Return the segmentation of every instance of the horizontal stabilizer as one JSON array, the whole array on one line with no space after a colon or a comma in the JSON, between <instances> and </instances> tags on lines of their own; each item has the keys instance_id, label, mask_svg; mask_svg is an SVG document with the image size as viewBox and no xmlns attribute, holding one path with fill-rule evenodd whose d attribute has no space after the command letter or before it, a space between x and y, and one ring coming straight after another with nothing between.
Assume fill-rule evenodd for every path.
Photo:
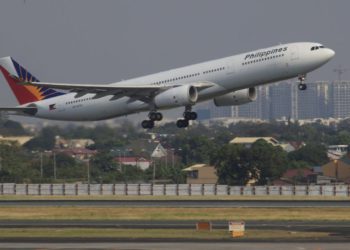
<instances>
[{"instance_id":1,"label":"horizontal stabilizer","mask_svg":"<svg viewBox=\"0 0 350 250\"><path fill-rule=\"evenodd\" d=\"M1 111L10 112L17 112L33 115L35 115L37 112L38 111L36 107L0 107L0 113Z\"/></svg>"}]
</instances>

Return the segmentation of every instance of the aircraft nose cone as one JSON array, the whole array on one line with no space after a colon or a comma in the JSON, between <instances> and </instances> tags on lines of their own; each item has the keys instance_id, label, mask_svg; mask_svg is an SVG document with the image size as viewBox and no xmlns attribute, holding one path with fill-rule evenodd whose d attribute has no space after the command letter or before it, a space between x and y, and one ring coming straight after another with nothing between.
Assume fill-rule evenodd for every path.
<instances>
[{"instance_id":1,"label":"aircraft nose cone","mask_svg":"<svg viewBox=\"0 0 350 250\"><path fill-rule=\"evenodd\" d=\"M335 55L335 51L331 49L326 49L327 58L328 60L332 59Z\"/></svg>"}]
</instances>

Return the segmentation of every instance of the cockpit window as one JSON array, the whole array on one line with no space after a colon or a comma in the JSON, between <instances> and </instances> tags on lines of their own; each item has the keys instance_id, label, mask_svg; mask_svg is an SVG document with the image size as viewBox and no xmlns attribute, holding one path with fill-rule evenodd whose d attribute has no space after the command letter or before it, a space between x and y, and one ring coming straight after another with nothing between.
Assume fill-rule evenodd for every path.
<instances>
[{"instance_id":1,"label":"cockpit window","mask_svg":"<svg viewBox=\"0 0 350 250\"><path fill-rule=\"evenodd\" d=\"M321 46L315 46L311 47L311 51L320 49L325 48L322 44Z\"/></svg>"}]
</instances>

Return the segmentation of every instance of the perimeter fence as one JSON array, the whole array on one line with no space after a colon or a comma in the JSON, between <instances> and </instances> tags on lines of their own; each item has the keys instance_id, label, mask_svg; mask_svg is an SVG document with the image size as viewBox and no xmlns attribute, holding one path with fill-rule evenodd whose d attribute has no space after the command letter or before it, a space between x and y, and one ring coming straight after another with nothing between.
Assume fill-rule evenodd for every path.
<instances>
[{"instance_id":1,"label":"perimeter fence","mask_svg":"<svg viewBox=\"0 0 350 250\"><path fill-rule=\"evenodd\" d=\"M236 186L205 184L118 184L31 184L0 183L0 195L31 195L54 196L73 196L96 195L135 196L216 196L214 195L223 196L274 196L341 196L350 197L350 185L308 185L302 186Z\"/></svg>"}]
</instances>

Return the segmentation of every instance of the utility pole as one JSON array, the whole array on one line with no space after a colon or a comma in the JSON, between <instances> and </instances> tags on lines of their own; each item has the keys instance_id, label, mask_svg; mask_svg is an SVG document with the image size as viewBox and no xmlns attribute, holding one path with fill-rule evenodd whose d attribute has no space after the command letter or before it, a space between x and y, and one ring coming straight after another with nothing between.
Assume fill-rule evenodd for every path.
<instances>
[{"instance_id":1,"label":"utility pole","mask_svg":"<svg viewBox=\"0 0 350 250\"><path fill-rule=\"evenodd\" d=\"M153 179L152 183L155 184L156 171L156 167L155 169L156 166L155 163L155 158L153 158Z\"/></svg>"},{"instance_id":2,"label":"utility pole","mask_svg":"<svg viewBox=\"0 0 350 250\"><path fill-rule=\"evenodd\" d=\"M174 150L176 149L173 148L171 149L172 153L172 167L174 170Z\"/></svg>"},{"instance_id":3,"label":"utility pole","mask_svg":"<svg viewBox=\"0 0 350 250\"><path fill-rule=\"evenodd\" d=\"M90 186L90 158L88 158L87 165L87 173L88 183Z\"/></svg>"},{"instance_id":4,"label":"utility pole","mask_svg":"<svg viewBox=\"0 0 350 250\"><path fill-rule=\"evenodd\" d=\"M55 181L57 177L57 173L56 170L57 172L56 163L56 154L53 150L53 157L54 171L54 177Z\"/></svg>"},{"instance_id":5,"label":"utility pole","mask_svg":"<svg viewBox=\"0 0 350 250\"><path fill-rule=\"evenodd\" d=\"M41 178L43 178L43 152L40 152L40 170Z\"/></svg>"}]
</instances>

